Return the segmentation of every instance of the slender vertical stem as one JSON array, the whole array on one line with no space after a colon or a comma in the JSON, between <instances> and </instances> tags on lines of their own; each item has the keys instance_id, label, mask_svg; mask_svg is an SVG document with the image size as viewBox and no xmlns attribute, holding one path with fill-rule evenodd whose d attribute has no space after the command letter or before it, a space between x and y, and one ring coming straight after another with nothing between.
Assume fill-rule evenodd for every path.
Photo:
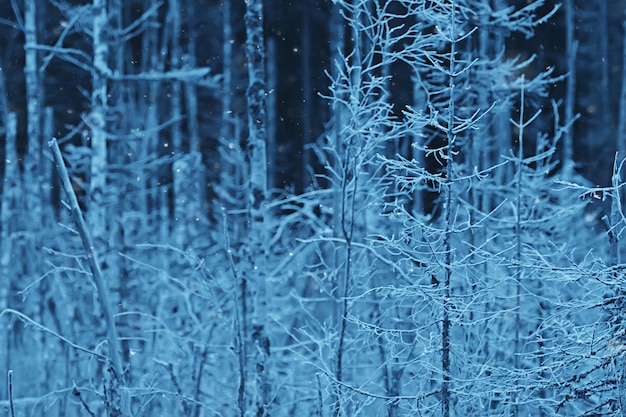
<instances>
[{"instance_id":1,"label":"slender vertical stem","mask_svg":"<svg viewBox=\"0 0 626 417\"><path fill-rule=\"evenodd\" d=\"M223 37L222 44L222 81L223 91L221 103L222 105L222 128L221 135L223 139L231 139L232 123L232 101L231 97L232 85L232 43L233 39L231 19L231 0L224 0L222 4L223 5L222 28Z\"/></svg>"},{"instance_id":2,"label":"slender vertical stem","mask_svg":"<svg viewBox=\"0 0 626 417\"><path fill-rule=\"evenodd\" d=\"M345 147L345 154L342 160L342 170L340 204L340 221L343 243L346 248L344 261L345 263L341 293L340 292L339 337L336 356L336 378L339 383L337 389L339 394L335 408L335 416L342 416L342 393L343 369L344 349L348 320L348 297L352 283L352 269L353 233L355 221L355 212L356 196L358 188L359 169L357 157L352 153L356 154L360 151L354 148L359 146L357 132L349 132L345 141L342 137L340 147ZM362 10L359 4L352 7L351 25L353 46L352 57L352 65L350 65L349 80L351 100L358 102L361 94L363 53L361 40L362 36L361 29ZM351 115L353 119L348 122L352 125L358 125L358 116Z\"/></svg>"},{"instance_id":3,"label":"slender vertical stem","mask_svg":"<svg viewBox=\"0 0 626 417\"><path fill-rule=\"evenodd\" d=\"M576 58L578 42L576 41L574 31L575 25L573 0L565 0L566 28L566 51L568 76L566 82L565 113L565 117L566 123L574 119L574 106L576 98ZM574 159L573 128L569 127L565 132L563 139L563 157L564 175L567 177L573 175L574 163Z\"/></svg>"},{"instance_id":4,"label":"slender vertical stem","mask_svg":"<svg viewBox=\"0 0 626 417\"><path fill-rule=\"evenodd\" d=\"M619 115L617 137L617 151L622 155L626 154L626 10L624 11L623 28L622 57L622 79L619 103Z\"/></svg>"},{"instance_id":5,"label":"slender vertical stem","mask_svg":"<svg viewBox=\"0 0 626 417\"><path fill-rule=\"evenodd\" d=\"M302 22L301 41L302 49L301 60L303 83L303 98L302 141L302 172L301 179L303 188L306 188L311 180L309 173L312 163L310 150L307 148L312 136L313 96L311 62L311 50L311 27L310 16L306 13L302 13Z\"/></svg>"},{"instance_id":6,"label":"slender vertical stem","mask_svg":"<svg viewBox=\"0 0 626 417\"><path fill-rule=\"evenodd\" d=\"M330 23L330 36L331 78L337 81L341 76L339 68L343 63L344 58L343 53L345 46L343 7L341 2L337 2L332 5L332 13ZM332 161L334 171L338 173L342 172L341 161L344 152L343 143L343 131L346 120L346 108L342 101L345 97L345 92L339 90L335 92L335 99L332 103L333 124L330 147L336 150L338 157ZM333 188L332 204L335 210L332 220L333 237L340 238L342 227L342 203L344 197L341 184L336 184ZM331 411L333 415L338 416L341 409L341 385L337 384L331 395ZM343 346L337 348L335 355L335 379L339 380L343 377L341 370L342 365L341 352ZM334 315L341 326L343 314L341 305L338 301L334 306ZM340 279L339 276L333 283L333 293L341 294ZM340 262L334 254L330 254L336 263ZM342 178L336 178L338 183Z\"/></svg>"},{"instance_id":7,"label":"slender vertical stem","mask_svg":"<svg viewBox=\"0 0 626 417\"><path fill-rule=\"evenodd\" d=\"M451 4L450 19L450 35L449 93L449 102L446 134L447 146L446 166L445 225L443 248L445 256L444 266L442 328L442 387L441 391L442 411L442 417L450 417L450 395L449 391L451 380L450 349L450 332L451 322L450 318L451 300L451 285L452 239L453 207L454 199L452 189L454 178L454 148L456 137L454 131L455 115L456 44L455 40L456 32L455 24L456 2L453 0Z\"/></svg>"},{"instance_id":8,"label":"slender vertical stem","mask_svg":"<svg viewBox=\"0 0 626 417\"><path fill-rule=\"evenodd\" d=\"M267 37L267 44L267 130L267 164L268 170L267 174L268 182L268 189L273 190L277 185L276 179L283 173L280 172L281 167L277 164L277 123L278 119L277 104L278 54L276 37Z\"/></svg>"},{"instance_id":9,"label":"slender vertical stem","mask_svg":"<svg viewBox=\"0 0 626 417\"><path fill-rule=\"evenodd\" d=\"M599 91L607 93L600 93L600 103L601 123L602 129L599 135L601 137L611 137L613 134L613 122L612 95L608 93L611 87L611 81L612 75L610 65L610 56L613 55L613 51L609 49L609 38L612 25L609 24L609 20L608 1L597 1L598 7L598 17L599 21L596 29L599 34L600 76L600 82ZM591 141L586 141L589 148ZM567 124L570 119L566 119Z\"/></svg>"},{"instance_id":10,"label":"slender vertical stem","mask_svg":"<svg viewBox=\"0 0 626 417\"><path fill-rule=\"evenodd\" d=\"M8 379L8 392L10 407L10 417L15 417L15 412L13 396L13 370L9 370L7 375Z\"/></svg>"},{"instance_id":11,"label":"slender vertical stem","mask_svg":"<svg viewBox=\"0 0 626 417\"><path fill-rule=\"evenodd\" d=\"M169 61L170 69L175 70L181 68L182 54L180 36L181 38L181 15L182 11L180 3L180 0L168 0L168 11L167 24L171 25L169 57ZM177 80L173 80L170 85L171 91L171 117L177 121L172 124L172 143L174 152L181 152L183 147L183 134L180 120L183 114L182 97L182 88L181 81Z\"/></svg>"},{"instance_id":12,"label":"slender vertical stem","mask_svg":"<svg viewBox=\"0 0 626 417\"><path fill-rule=\"evenodd\" d=\"M15 255L14 240L12 236L14 219L18 210L16 201L21 194L21 178L19 174L18 157L16 145L17 131L17 115L12 112L6 114L5 122L6 130L4 156L5 160L3 176L3 188L0 198L0 274L4 277L10 277L13 273ZM0 285L0 308L4 311L11 303L11 298L17 294L16 283L14 279L4 279ZM3 357L3 365L10 366L14 350L11 345L11 339L6 331L0 334L0 347L5 353Z\"/></svg>"},{"instance_id":13,"label":"slender vertical stem","mask_svg":"<svg viewBox=\"0 0 626 417\"><path fill-rule=\"evenodd\" d=\"M238 386L237 403L240 417L244 417L246 409L245 402L246 378L245 368L246 354L246 346L244 342L245 338L243 324L245 321L245 286L237 284L244 281L240 279L235 267L235 263L233 259L229 236L227 217L225 210L223 211L224 233L228 263L235 282L234 301L235 301L234 314L235 314L234 321L235 329L236 333L234 343L235 354L237 355L239 376Z\"/></svg>"},{"instance_id":14,"label":"slender vertical stem","mask_svg":"<svg viewBox=\"0 0 626 417\"><path fill-rule=\"evenodd\" d=\"M514 352L514 369L516 373L520 368L520 363L521 343L520 337L521 321L521 283L523 271L521 267L522 229L522 220L521 216L522 204L522 187L523 171L524 127L524 109L525 105L524 84L524 77L522 74L522 80L518 128L518 144L516 166L516 181L517 185L516 196L516 222L515 226L516 240L516 260L517 264L515 274L515 313ZM518 415L518 406L516 400L513 409L513 415ZM516 378L515 383L516 392L519 382Z\"/></svg>"},{"instance_id":15,"label":"slender vertical stem","mask_svg":"<svg viewBox=\"0 0 626 417\"><path fill-rule=\"evenodd\" d=\"M200 133L198 119L199 112L198 105L198 97L196 87L193 83L186 82L184 86L185 96L185 101L187 116L187 121L188 125L187 130L189 138L189 148L190 152L201 152ZM186 50L181 59L181 66L186 70L190 70L196 67L196 36L190 36L186 41ZM189 0L182 7L190 17L187 22L194 17L199 10L196 8L197 0ZM193 27L189 22L187 31L192 32ZM199 182L203 179L198 178Z\"/></svg>"},{"instance_id":16,"label":"slender vertical stem","mask_svg":"<svg viewBox=\"0 0 626 417\"><path fill-rule=\"evenodd\" d=\"M98 254L94 246L91 234L83 217L81 211L56 139L53 139L48 143L52 150L53 156L63 188L69 200L69 206L73 217L78 229L78 232L91 267L93 281L96 287L98 297L104 316L106 325L107 339L109 347L109 355L114 373L114 377L119 383L123 383L124 377L122 362L120 355L120 342L112 308L108 289L105 283L101 269ZM122 407L128 406L127 402L123 401ZM128 416L127 412L123 415Z\"/></svg>"}]
</instances>

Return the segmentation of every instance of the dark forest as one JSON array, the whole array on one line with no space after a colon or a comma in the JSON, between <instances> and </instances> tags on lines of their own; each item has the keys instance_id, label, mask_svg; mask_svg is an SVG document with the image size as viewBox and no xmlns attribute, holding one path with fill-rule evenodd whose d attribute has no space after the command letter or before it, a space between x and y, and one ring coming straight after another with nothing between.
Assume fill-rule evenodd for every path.
<instances>
[{"instance_id":1,"label":"dark forest","mask_svg":"<svg viewBox=\"0 0 626 417\"><path fill-rule=\"evenodd\" d=\"M626 3L622 0L131 0L6 0L0 3L0 375L0 403L10 417L35 415L82 416L320 416L620 416L626 413L625 243L626 79Z\"/></svg>"}]
</instances>

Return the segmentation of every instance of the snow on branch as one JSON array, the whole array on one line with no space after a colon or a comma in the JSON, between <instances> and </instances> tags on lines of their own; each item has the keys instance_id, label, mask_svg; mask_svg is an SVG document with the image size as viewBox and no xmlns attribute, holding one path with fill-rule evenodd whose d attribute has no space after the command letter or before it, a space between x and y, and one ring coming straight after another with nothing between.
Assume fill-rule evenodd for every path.
<instances>
[{"instance_id":1,"label":"snow on branch","mask_svg":"<svg viewBox=\"0 0 626 417\"><path fill-rule=\"evenodd\" d=\"M192 82L208 88L218 88L220 76L210 76L211 69L207 67L197 67L199 68L183 69L179 69L165 72L151 71L134 74L112 75L111 78L117 80L133 80L156 81L175 81Z\"/></svg>"}]
</instances>

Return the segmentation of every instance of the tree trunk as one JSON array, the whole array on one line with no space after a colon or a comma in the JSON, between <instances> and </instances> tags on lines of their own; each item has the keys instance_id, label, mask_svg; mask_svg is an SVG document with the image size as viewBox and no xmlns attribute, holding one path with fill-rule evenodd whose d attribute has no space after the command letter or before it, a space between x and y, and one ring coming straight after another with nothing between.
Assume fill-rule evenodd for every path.
<instances>
[{"instance_id":1,"label":"tree trunk","mask_svg":"<svg viewBox=\"0 0 626 417\"><path fill-rule=\"evenodd\" d=\"M200 134L198 122L198 97L196 87L193 83L187 82L185 84L185 98L187 113L189 144L190 152L197 153L201 151L201 147ZM183 56L183 65L185 70L190 70L196 67L196 63L193 49ZM190 41L190 49L193 48L194 41Z\"/></svg>"},{"instance_id":2,"label":"tree trunk","mask_svg":"<svg viewBox=\"0 0 626 417\"><path fill-rule=\"evenodd\" d=\"M1 196L0 217L0 272L3 277L14 277L18 269L15 264L15 255L13 246L15 215L19 210L17 203L20 194L21 182L18 165L18 156L16 148L17 124L17 118L15 113L8 113L3 121L6 127L5 158L3 178L3 191ZM11 306L10 299L17 291L15 279L3 279L0 285L0 312ZM0 336L0 347L5 353L3 363L4 369L11 369L13 353L8 331L4 331Z\"/></svg>"},{"instance_id":3,"label":"tree trunk","mask_svg":"<svg viewBox=\"0 0 626 417\"><path fill-rule=\"evenodd\" d=\"M233 127L232 101L233 57L232 44L233 38L231 18L231 0L224 0L223 3L222 32L223 36L222 43L222 84L223 88L221 101L222 109L221 132L220 130L221 139L226 142L233 140Z\"/></svg>"},{"instance_id":4,"label":"tree trunk","mask_svg":"<svg viewBox=\"0 0 626 417\"><path fill-rule=\"evenodd\" d=\"M108 63L109 50L105 33L108 25L107 0L93 0L93 48L94 54L93 59L92 80L91 111L86 120L91 131L91 168L90 173L88 223L91 229L93 238L100 245L105 242L107 207L105 195L106 191L107 171L107 139L106 126L108 99L108 77L111 73Z\"/></svg>"},{"instance_id":5,"label":"tree trunk","mask_svg":"<svg viewBox=\"0 0 626 417\"><path fill-rule=\"evenodd\" d=\"M278 56L276 44L276 39L270 36L267 40L267 55L268 59L267 66L267 143L268 189L273 190L281 185L276 179L284 178L284 173L281 173L280 167L278 166L276 157L278 153L277 144L277 122L278 118L277 111L277 64Z\"/></svg>"},{"instance_id":6,"label":"tree trunk","mask_svg":"<svg viewBox=\"0 0 626 417\"><path fill-rule=\"evenodd\" d=\"M171 26L171 33L169 55L169 71L181 69L182 49L180 44L181 22L182 19L181 14L180 0L170 0L168 3L168 13L167 24ZM173 80L170 85L171 91L171 116L174 121L171 131L172 142L171 144L173 153L179 154L183 148L183 133L179 119L183 116L182 105L182 88L181 81L177 80Z\"/></svg>"},{"instance_id":7,"label":"tree trunk","mask_svg":"<svg viewBox=\"0 0 626 417\"><path fill-rule=\"evenodd\" d=\"M447 111L446 148L445 170L446 174L446 185L443 190L445 201L445 220L443 234L443 250L444 258L441 283L442 300L441 343L442 352L441 361L442 382L441 391L442 417L449 417L451 413L450 407L451 403L450 387L452 379L451 374L450 350L451 346L450 340L452 323L450 317L450 312L452 308L451 297L452 238L454 227L455 215L454 210L456 203L452 188L455 179L454 162L454 154L456 145L456 135L453 129L457 122L456 105L456 92L455 88L456 78L460 72L456 60L457 48L456 39L457 35L456 22L456 3L452 0L450 15L450 48L449 57L450 61L448 70L449 82L448 86L449 92L449 99Z\"/></svg>"},{"instance_id":8,"label":"tree trunk","mask_svg":"<svg viewBox=\"0 0 626 417\"><path fill-rule=\"evenodd\" d=\"M575 38L575 17L573 0L565 0L566 38L565 43L566 51L568 76L566 82L565 111L565 118L566 124L574 119L574 108L576 100L576 59L578 43ZM563 142L563 171L565 178L570 179L574 172L574 142L573 127L569 127L564 133Z\"/></svg>"},{"instance_id":9,"label":"tree trunk","mask_svg":"<svg viewBox=\"0 0 626 417\"><path fill-rule=\"evenodd\" d=\"M608 138L612 136L614 129L613 120L613 112L610 101L611 94L609 94L611 83L610 57L612 54L609 49L609 14L607 1L598 0L598 24L595 28L594 32L598 31L599 43L600 65L600 84L599 91L604 92L599 94L600 98L601 127L599 136L603 138ZM586 143L587 149L591 151L588 143ZM565 122L569 122L568 118Z\"/></svg>"},{"instance_id":10,"label":"tree trunk","mask_svg":"<svg viewBox=\"0 0 626 417\"><path fill-rule=\"evenodd\" d=\"M106 281L102 275L102 267L97 260L96 251L103 251L107 249L107 203L106 192L108 163L107 138L108 78L112 72L109 66L109 50L106 31L109 27L107 0L93 0L93 56L91 110L86 117L86 121L91 131L91 157L88 210L88 225L79 223L81 231L88 237L84 242L87 253L91 255L93 272L101 303L101 307L107 321L109 352L112 364L110 372L106 369L107 381L105 385L105 399L107 411L110 417L129 416L129 403L124 390L124 374L119 351L120 347L114 320ZM74 211L78 210L78 204L71 206ZM74 214L82 219L80 212Z\"/></svg>"},{"instance_id":11,"label":"tree trunk","mask_svg":"<svg viewBox=\"0 0 626 417\"><path fill-rule=\"evenodd\" d=\"M247 150L250 166L248 197L248 211L250 218L251 239L249 270L244 278L247 291L245 303L250 303L248 308L249 320L246 324L249 363L247 368L251 376L249 383L249 396L246 407L258 417L268 417L271 397L268 363L270 349L266 326L267 303L266 294L266 264L269 251L267 235L266 212L265 205L267 198L266 116L265 57L263 26L263 0L247 0L246 5L245 23L246 27L246 51L248 70L247 107L249 136L248 134Z\"/></svg>"},{"instance_id":12,"label":"tree trunk","mask_svg":"<svg viewBox=\"0 0 626 417\"><path fill-rule=\"evenodd\" d=\"M623 30L622 53L622 74L621 92L619 102L619 123L617 135L617 150L619 153L621 159L626 155L626 10L623 15L625 16L623 25L624 31Z\"/></svg>"},{"instance_id":13,"label":"tree trunk","mask_svg":"<svg viewBox=\"0 0 626 417\"><path fill-rule=\"evenodd\" d=\"M334 82L340 78L340 69L343 65L346 44L345 33L346 29L342 12L343 8L341 2L337 2L332 5L332 13L330 21L330 68L331 78ZM327 146L337 152L337 158L322 162L331 166L333 171L338 174L343 172L341 161L344 151L342 130L347 122L347 111L342 99L346 99L344 91L337 91L331 105L332 123L332 129L329 136L329 142ZM332 198L333 215L331 221L333 237L341 240L342 220L341 210L344 196L341 189L340 178L334 178L329 185L333 191ZM338 416L341 410L341 395L342 387L338 385L330 390L332 416ZM342 377L341 373L342 349L338 347L335 355L334 376L339 382ZM335 323L341 325L343 321L342 303L336 300L333 304L333 314ZM336 252L330 251L327 255L331 260L333 269L339 268L341 260ZM340 294L340 280L337 276L332 282L332 294Z\"/></svg>"},{"instance_id":14,"label":"tree trunk","mask_svg":"<svg viewBox=\"0 0 626 417\"><path fill-rule=\"evenodd\" d=\"M41 113L40 82L38 74L38 58L37 47L36 4L35 0L26 0L24 4L25 8L24 17L25 41L25 65L24 69L26 84L27 108L28 163L27 174L30 178L31 190L27 191L28 206L33 220L38 222L41 216L40 211L40 204L37 200L40 193L36 180L41 159Z\"/></svg>"},{"instance_id":15,"label":"tree trunk","mask_svg":"<svg viewBox=\"0 0 626 417\"><path fill-rule=\"evenodd\" d=\"M301 167L302 173L300 179L301 185L299 190L306 190L308 185L315 179L312 176L312 156L308 145L314 141L312 137L313 131L312 117L313 113L313 96L314 92L312 80L311 43L312 39L311 34L311 27L310 16L306 13L302 13L301 40L302 47L301 54L303 85L302 90L303 94L302 125L302 143L301 147L302 159Z\"/></svg>"}]
</instances>

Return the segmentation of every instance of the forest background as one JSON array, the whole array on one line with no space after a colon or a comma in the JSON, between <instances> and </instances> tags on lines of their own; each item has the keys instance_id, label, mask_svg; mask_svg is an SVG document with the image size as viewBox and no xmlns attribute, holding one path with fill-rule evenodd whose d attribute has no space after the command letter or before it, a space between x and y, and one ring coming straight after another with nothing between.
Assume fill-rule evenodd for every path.
<instances>
[{"instance_id":1,"label":"forest background","mask_svg":"<svg viewBox=\"0 0 626 417\"><path fill-rule=\"evenodd\" d=\"M0 3L0 171L3 177L0 207L0 362L8 377L0 385L8 415L207 416L382 416L623 415L626 411L624 300L622 159L626 151L626 40L624 0L370 0L302 1L114 0L7 0Z\"/></svg>"}]
</instances>

